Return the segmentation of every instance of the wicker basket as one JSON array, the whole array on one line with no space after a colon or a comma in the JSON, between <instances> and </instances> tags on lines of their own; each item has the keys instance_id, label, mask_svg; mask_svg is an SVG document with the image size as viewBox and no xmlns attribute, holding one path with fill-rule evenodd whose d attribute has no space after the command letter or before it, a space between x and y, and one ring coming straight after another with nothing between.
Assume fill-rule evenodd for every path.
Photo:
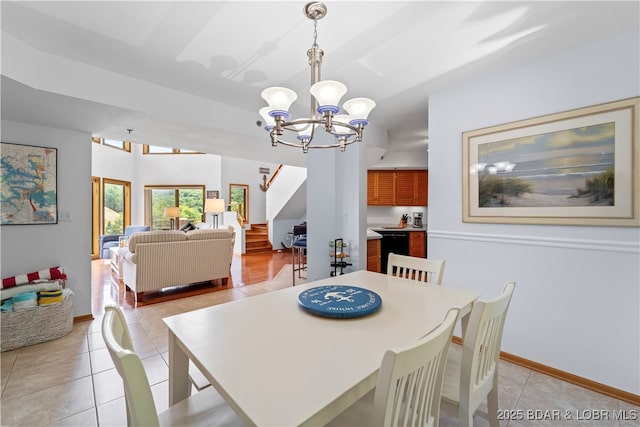
<instances>
[{"instance_id":1,"label":"wicker basket","mask_svg":"<svg viewBox=\"0 0 640 427\"><path fill-rule=\"evenodd\" d=\"M49 305L45 305L13 312L1 312L1 346L0 351L3 352L48 341L62 337L70 333L73 327L73 314L72 291L64 289L62 302Z\"/></svg>"}]
</instances>

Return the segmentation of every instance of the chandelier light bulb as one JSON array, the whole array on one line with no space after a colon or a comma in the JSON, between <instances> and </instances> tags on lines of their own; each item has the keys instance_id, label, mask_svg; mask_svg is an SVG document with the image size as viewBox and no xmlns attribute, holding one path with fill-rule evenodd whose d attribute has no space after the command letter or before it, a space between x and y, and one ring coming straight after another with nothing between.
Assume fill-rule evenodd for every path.
<instances>
[{"instance_id":1,"label":"chandelier light bulb","mask_svg":"<svg viewBox=\"0 0 640 427\"><path fill-rule=\"evenodd\" d=\"M343 108L348 112L351 119L350 124L354 125L356 124L360 124L364 125L368 124L367 118L372 109L376 106L376 103L372 100L368 98L354 98L349 100L344 103Z\"/></svg>"},{"instance_id":2,"label":"chandelier light bulb","mask_svg":"<svg viewBox=\"0 0 640 427\"><path fill-rule=\"evenodd\" d=\"M271 116L269 115L270 107L266 106L267 107L264 107L259 110L259 114L261 115L265 122L265 125L264 129L268 131L274 128L275 126L275 119Z\"/></svg>"},{"instance_id":3,"label":"chandelier light bulb","mask_svg":"<svg viewBox=\"0 0 640 427\"><path fill-rule=\"evenodd\" d=\"M320 113L324 113L326 111L330 111L335 114L339 112L339 108L338 105L342 97L347 91L347 87L341 82L330 80L323 80L325 81L320 81L311 86L310 92L315 98L318 103L317 111Z\"/></svg>"},{"instance_id":4,"label":"chandelier light bulb","mask_svg":"<svg viewBox=\"0 0 640 427\"><path fill-rule=\"evenodd\" d=\"M271 88L264 89L261 94L262 98L269 104L269 115L272 117L278 116L289 117L289 109L291 105L297 98L297 94L292 90L282 87L269 87Z\"/></svg>"},{"instance_id":5,"label":"chandelier light bulb","mask_svg":"<svg viewBox=\"0 0 640 427\"><path fill-rule=\"evenodd\" d=\"M300 121L306 121L306 123L292 124L293 128L298 132L297 138L302 141L306 141L310 140L313 129L316 126L308 123L309 119L307 118L301 118Z\"/></svg>"},{"instance_id":6,"label":"chandelier light bulb","mask_svg":"<svg viewBox=\"0 0 640 427\"><path fill-rule=\"evenodd\" d=\"M353 132L351 129L344 126L341 126L337 123L342 123L346 124L351 122L352 118L346 114L340 114L333 117L333 129L337 137L341 135L348 135Z\"/></svg>"}]
</instances>

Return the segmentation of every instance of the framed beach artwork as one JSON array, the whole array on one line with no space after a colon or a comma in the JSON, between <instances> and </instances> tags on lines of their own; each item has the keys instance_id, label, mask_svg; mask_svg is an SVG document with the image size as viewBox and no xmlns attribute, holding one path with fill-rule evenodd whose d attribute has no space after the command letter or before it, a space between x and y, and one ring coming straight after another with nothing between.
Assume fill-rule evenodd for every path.
<instances>
[{"instance_id":1,"label":"framed beach artwork","mask_svg":"<svg viewBox=\"0 0 640 427\"><path fill-rule=\"evenodd\" d=\"M57 149L53 148L14 144L2 142L0 146L1 157L0 180L0 197L1 219L0 224L7 225L57 224Z\"/></svg>"},{"instance_id":2,"label":"framed beach artwork","mask_svg":"<svg viewBox=\"0 0 640 427\"><path fill-rule=\"evenodd\" d=\"M463 222L615 226L640 226L640 175L639 116L640 97L628 99L471 131L463 132Z\"/></svg>"}]
</instances>

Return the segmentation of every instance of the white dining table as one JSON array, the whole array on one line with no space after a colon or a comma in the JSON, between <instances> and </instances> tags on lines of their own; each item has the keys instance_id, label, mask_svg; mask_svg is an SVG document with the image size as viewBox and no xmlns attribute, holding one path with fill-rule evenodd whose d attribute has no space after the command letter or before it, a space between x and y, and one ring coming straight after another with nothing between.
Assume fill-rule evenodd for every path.
<instances>
[{"instance_id":1,"label":"white dining table","mask_svg":"<svg viewBox=\"0 0 640 427\"><path fill-rule=\"evenodd\" d=\"M323 425L375 387L379 367L386 349L413 342L438 326L450 308L459 308L467 315L479 294L443 285L431 285L367 271L358 271L164 318L169 332L169 404L173 405L189 395L188 366L190 359L247 425L276 426ZM382 298L382 306L375 313L352 319L325 318L305 311L298 305L298 295L307 289L322 285L350 285L371 290Z\"/></svg>"}]
</instances>

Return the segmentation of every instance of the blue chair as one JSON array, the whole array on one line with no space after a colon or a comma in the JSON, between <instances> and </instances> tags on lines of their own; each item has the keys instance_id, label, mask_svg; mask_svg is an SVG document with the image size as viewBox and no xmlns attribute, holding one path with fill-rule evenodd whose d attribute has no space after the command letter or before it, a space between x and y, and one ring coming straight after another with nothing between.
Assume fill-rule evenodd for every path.
<instances>
[{"instance_id":1,"label":"blue chair","mask_svg":"<svg viewBox=\"0 0 640 427\"><path fill-rule=\"evenodd\" d=\"M124 234L100 235L99 242L100 254L100 258L106 259L110 258L110 254L109 247L118 247L119 243L120 237L124 237L129 238L134 232L150 231L150 226L145 226L140 225L136 226L129 226L125 227Z\"/></svg>"}]
</instances>

